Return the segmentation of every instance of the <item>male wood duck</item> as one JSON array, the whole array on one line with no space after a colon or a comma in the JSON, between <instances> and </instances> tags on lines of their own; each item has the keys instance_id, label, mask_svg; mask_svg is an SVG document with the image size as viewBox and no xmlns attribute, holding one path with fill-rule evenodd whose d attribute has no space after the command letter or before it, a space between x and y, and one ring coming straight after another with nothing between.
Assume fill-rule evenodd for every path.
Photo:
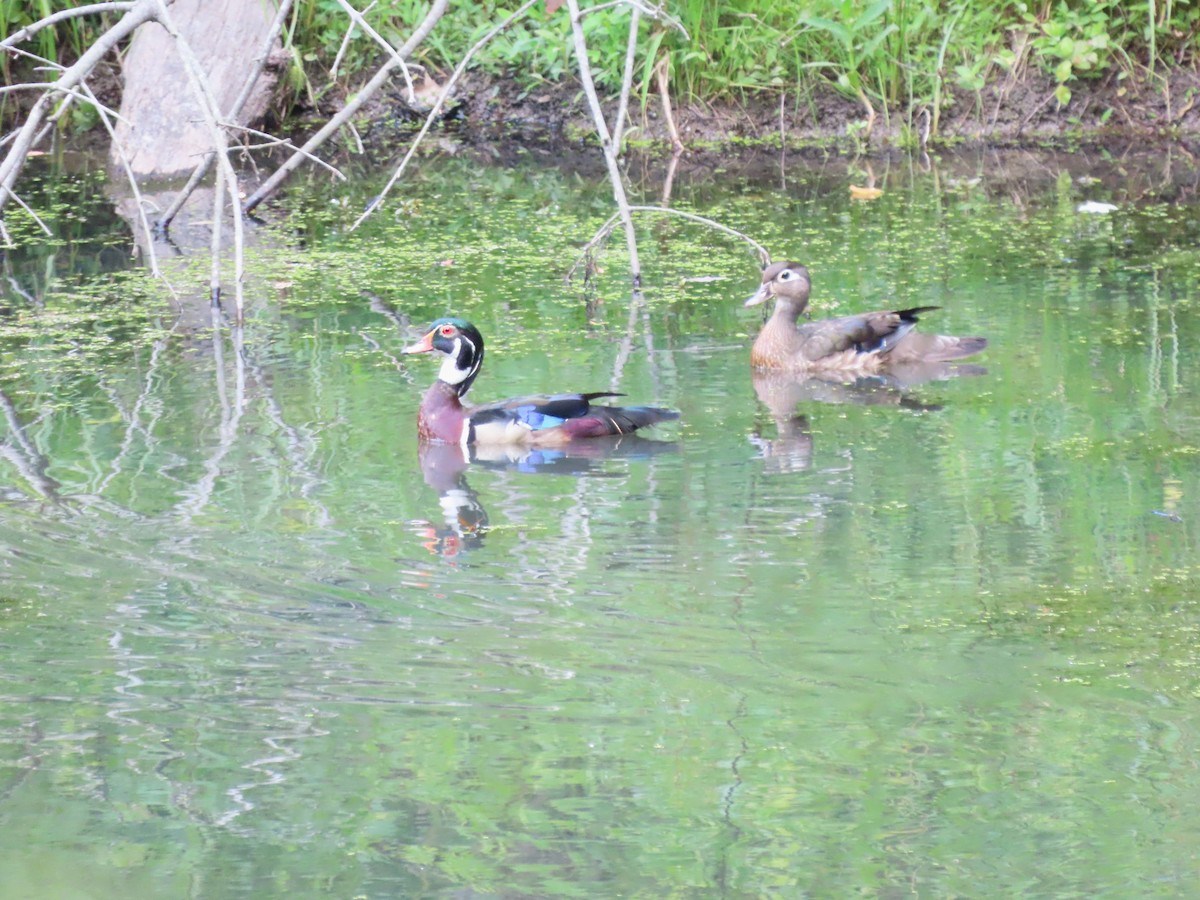
<instances>
[{"instance_id":1,"label":"male wood duck","mask_svg":"<svg viewBox=\"0 0 1200 900\"><path fill-rule=\"evenodd\" d=\"M484 341L476 327L459 318L443 318L435 321L421 340L402 351L407 354L435 351L444 355L438 377L422 399L418 416L419 439L459 444L499 444L537 446L561 446L579 439L625 434L680 416L676 411L649 406L617 407L594 405L592 400L623 395L610 392L530 396L475 406L464 405L462 401L480 371L484 356Z\"/></svg>"},{"instance_id":2,"label":"male wood duck","mask_svg":"<svg viewBox=\"0 0 1200 900\"><path fill-rule=\"evenodd\" d=\"M775 298L774 311L755 339L751 351L751 364L757 368L803 373L824 372L869 373L907 364L944 362L973 355L986 348L987 340L981 337L960 337L924 334L914 331L919 314L940 308L927 306L838 317L798 324L798 318L806 310L811 289L809 273L804 265L794 262L777 262L764 269L760 289L744 303L748 308Z\"/></svg>"}]
</instances>

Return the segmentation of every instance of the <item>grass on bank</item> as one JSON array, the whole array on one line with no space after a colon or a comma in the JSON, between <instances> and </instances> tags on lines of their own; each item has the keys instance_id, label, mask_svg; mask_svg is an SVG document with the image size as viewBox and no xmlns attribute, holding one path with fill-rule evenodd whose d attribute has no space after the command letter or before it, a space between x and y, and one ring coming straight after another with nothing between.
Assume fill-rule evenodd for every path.
<instances>
[{"instance_id":1,"label":"grass on bank","mask_svg":"<svg viewBox=\"0 0 1200 900\"><path fill-rule=\"evenodd\" d=\"M684 100L741 100L753 95L802 97L824 82L886 117L930 108L934 124L951 90L968 96L994 81L1018 78L1032 67L1054 75L1058 103L1069 104L1073 86L1081 79L1153 74L1198 63L1199 0L1049 0L1006 3L983 0L668 0L664 6L689 36L643 17L637 88L644 103L654 66L665 58L674 92ZM298 0L286 33L294 57L289 79L295 98L316 102L325 91L350 89L381 60L375 44L360 34L343 48L348 19L336 0ZM476 67L529 90L570 77L574 72L568 16L564 6L551 13L539 5L531 15L501 35L476 57ZM417 53L417 60L441 71L453 67L475 41L517 5L482 0L455 4ZM598 84L612 93L619 89L628 32L629 6L606 6L584 20ZM31 50L69 63L113 20L112 15L74 19L39 34ZM397 45L428 10L428 0L378 0L367 12L368 22ZM45 0L0 0L0 32L8 34L66 4ZM10 85L28 62L6 56L4 75Z\"/></svg>"}]
</instances>

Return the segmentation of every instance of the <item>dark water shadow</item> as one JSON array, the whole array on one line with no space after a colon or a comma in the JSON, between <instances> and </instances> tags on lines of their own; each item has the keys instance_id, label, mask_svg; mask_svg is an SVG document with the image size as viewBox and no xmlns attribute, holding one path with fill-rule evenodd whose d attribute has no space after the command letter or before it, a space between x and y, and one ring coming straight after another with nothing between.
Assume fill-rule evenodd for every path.
<instances>
[{"instance_id":1,"label":"dark water shadow","mask_svg":"<svg viewBox=\"0 0 1200 900\"><path fill-rule=\"evenodd\" d=\"M802 472L811 466L814 448L810 418L797 410L804 404L887 406L918 412L935 412L943 408L941 404L926 402L911 393L912 389L930 382L985 375L988 369L980 365L944 363L920 363L897 367L890 371L850 378L838 378L835 374L815 375L753 371L752 381L757 398L771 415L776 431L775 438L766 437L758 430L750 436L751 443L757 447L769 473Z\"/></svg>"},{"instance_id":2,"label":"dark water shadow","mask_svg":"<svg viewBox=\"0 0 1200 900\"><path fill-rule=\"evenodd\" d=\"M679 452L679 445L674 442L647 439L634 434L575 441L561 446L541 448L514 446L462 446L437 442L421 442L418 451L418 460L426 484L437 492L441 513L440 521L431 520L416 522L418 532L429 552L451 558L464 551L481 547L489 527L488 513L478 494L469 483L467 473L471 468L507 471L531 475L618 478L622 475L603 468L611 460L642 460L661 453Z\"/></svg>"}]
</instances>

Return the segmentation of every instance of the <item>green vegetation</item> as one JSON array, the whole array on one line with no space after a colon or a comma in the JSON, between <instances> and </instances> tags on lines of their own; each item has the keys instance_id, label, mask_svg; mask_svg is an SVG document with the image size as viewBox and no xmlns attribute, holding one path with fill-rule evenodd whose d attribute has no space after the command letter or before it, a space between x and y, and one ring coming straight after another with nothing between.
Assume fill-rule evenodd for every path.
<instances>
[{"instance_id":1,"label":"green vegetation","mask_svg":"<svg viewBox=\"0 0 1200 900\"><path fill-rule=\"evenodd\" d=\"M752 95L786 96L799 105L817 88L827 84L862 103L866 114L909 117L922 106L930 109L935 132L938 114L953 92L975 94L986 85L1040 71L1054 78L1058 103L1067 105L1080 78L1153 76L1171 68L1196 66L1200 4L1167 0L1049 0L1000 3L976 0L672 0L664 5L677 26L644 17L636 86L644 103L656 64L667 66L675 92L686 99L744 100ZM301 0L286 30L294 61L289 80L297 95L316 102L326 90L350 90L381 57L376 44L360 34L346 42L347 16L335 0ZM481 51L473 65L491 75L509 77L525 91L570 77L574 70L567 10L538 7ZM417 53L417 60L441 71L452 67L485 32L517 5L481 2L454 5ZM600 87L615 92L619 86L628 33L629 6L604 7L584 20ZM32 50L64 62L77 55L106 23L91 15L40 32ZM400 44L429 8L426 0L382 0L370 8L367 19L384 36ZM31 4L0 0L0 30L7 35L51 11L47 0ZM5 59L6 81L30 66L28 59Z\"/></svg>"},{"instance_id":2,"label":"green vegetation","mask_svg":"<svg viewBox=\"0 0 1200 900\"><path fill-rule=\"evenodd\" d=\"M990 80L1024 73L1030 66L1054 74L1059 102L1068 103L1071 81L1117 72L1119 77L1194 63L1200 8L1190 3L1109 0L997 3L981 0L809 0L675 0L665 6L685 32L644 18L640 89L644 98L654 64L666 58L676 90L688 97L742 99L753 93L804 95L822 82L885 112L941 103L948 87L976 92ZM495 75L510 75L527 88L571 73L569 21L563 8L549 15L541 7L480 54L478 67ZM450 66L508 9L500 3L477 3L455 6L419 54L438 69ZM628 8L608 7L587 18L586 27L599 83L610 90L618 88L627 37ZM332 4L306 4L302 25L295 33L304 60L318 65L335 54L344 33L344 14ZM384 0L369 13L384 33L402 36L426 9L420 0ZM361 40L344 73L374 58L374 49Z\"/></svg>"}]
</instances>

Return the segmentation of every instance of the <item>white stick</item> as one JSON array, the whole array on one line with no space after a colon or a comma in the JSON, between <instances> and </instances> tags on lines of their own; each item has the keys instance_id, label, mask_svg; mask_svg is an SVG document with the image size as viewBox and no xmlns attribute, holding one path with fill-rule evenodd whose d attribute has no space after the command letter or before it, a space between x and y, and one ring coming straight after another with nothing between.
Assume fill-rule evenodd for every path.
<instances>
[{"instance_id":1,"label":"white stick","mask_svg":"<svg viewBox=\"0 0 1200 900\"><path fill-rule=\"evenodd\" d=\"M577 62L581 81L590 106L597 133L600 139L614 198L618 207L618 213L625 227L627 249L630 257L631 276L634 289L640 288L641 274L635 233L621 173L617 161L610 133L607 127L591 73L578 0L566 0L570 13Z\"/></svg>"},{"instance_id":2,"label":"white stick","mask_svg":"<svg viewBox=\"0 0 1200 900\"><path fill-rule=\"evenodd\" d=\"M453 86L461 75L472 56L490 40L526 13L539 0L525 0L527 1L505 20L491 30L470 49L461 61L443 87L434 105L427 115L424 123L401 162L382 190L350 227L351 231L355 230L381 203L403 172L423 138L436 119Z\"/></svg>"}]
</instances>

